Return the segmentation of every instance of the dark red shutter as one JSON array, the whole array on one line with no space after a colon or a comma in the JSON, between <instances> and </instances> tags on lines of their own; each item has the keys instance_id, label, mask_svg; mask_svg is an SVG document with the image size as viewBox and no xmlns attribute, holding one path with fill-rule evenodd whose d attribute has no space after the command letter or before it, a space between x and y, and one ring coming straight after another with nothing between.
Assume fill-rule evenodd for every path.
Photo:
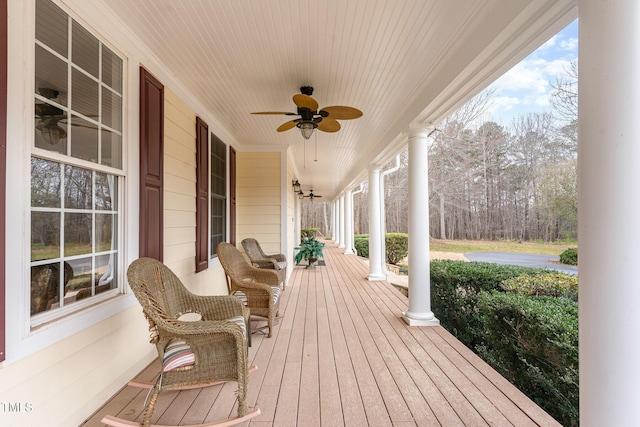
<instances>
[{"instance_id":1,"label":"dark red shutter","mask_svg":"<svg viewBox=\"0 0 640 427\"><path fill-rule=\"evenodd\" d=\"M154 258L163 261L163 160L164 86L143 68L140 68L140 199L139 256Z\"/></svg>"},{"instance_id":2,"label":"dark red shutter","mask_svg":"<svg viewBox=\"0 0 640 427\"><path fill-rule=\"evenodd\" d=\"M5 273L6 269L5 260L5 227L6 219L5 215L6 201L6 151L7 97L7 35L8 31L7 12L7 0L0 0L0 363L6 359L6 332L5 309L6 305L5 296Z\"/></svg>"},{"instance_id":3,"label":"dark red shutter","mask_svg":"<svg viewBox=\"0 0 640 427\"><path fill-rule=\"evenodd\" d=\"M208 203L209 183L208 160L208 125L201 119L197 116L196 121L196 269L196 273L208 269L208 228L209 214Z\"/></svg>"},{"instance_id":4,"label":"dark red shutter","mask_svg":"<svg viewBox=\"0 0 640 427\"><path fill-rule=\"evenodd\" d=\"M230 202L229 225L230 234L229 237L229 243L235 246L236 242L236 152L233 147L229 147L229 183L230 187L229 194Z\"/></svg>"}]
</instances>

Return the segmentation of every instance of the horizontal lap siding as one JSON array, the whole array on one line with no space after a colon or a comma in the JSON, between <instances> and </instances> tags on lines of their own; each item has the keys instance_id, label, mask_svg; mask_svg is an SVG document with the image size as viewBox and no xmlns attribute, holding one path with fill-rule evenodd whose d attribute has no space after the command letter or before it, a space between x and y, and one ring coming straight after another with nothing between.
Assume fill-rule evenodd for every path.
<instances>
[{"instance_id":1,"label":"horizontal lap siding","mask_svg":"<svg viewBox=\"0 0 640 427\"><path fill-rule=\"evenodd\" d=\"M255 238L261 245L264 251L268 253L279 253L281 249L281 171L281 153L255 153L237 152L237 239L238 243L249 237Z\"/></svg>"}]
</instances>

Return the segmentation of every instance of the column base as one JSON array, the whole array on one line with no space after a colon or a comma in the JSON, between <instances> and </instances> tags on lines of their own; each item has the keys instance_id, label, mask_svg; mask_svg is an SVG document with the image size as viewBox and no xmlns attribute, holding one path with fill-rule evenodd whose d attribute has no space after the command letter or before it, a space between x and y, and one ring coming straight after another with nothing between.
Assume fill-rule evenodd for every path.
<instances>
[{"instance_id":1,"label":"column base","mask_svg":"<svg viewBox=\"0 0 640 427\"><path fill-rule=\"evenodd\" d=\"M346 249L344 252L344 254L354 254L354 252L350 249Z\"/></svg>"},{"instance_id":2,"label":"column base","mask_svg":"<svg viewBox=\"0 0 640 427\"><path fill-rule=\"evenodd\" d=\"M386 280L386 276L383 274L370 274L367 276L367 280L372 281L379 281Z\"/></svg>"},{"instance_id":3,"label":"column base","mask_svg":"<svg viewBox=\"0 0 640 427\"><path fill-rule=\"evenodd\" d=\"M410 326L439 326L440 324L439 320L433 316L432 312L430 317L427 315L421 315L420 318L410 317L406 312L402 312L402 319ZM414 313L413 316L417 316Z\"/></svg>"}]
</instances>

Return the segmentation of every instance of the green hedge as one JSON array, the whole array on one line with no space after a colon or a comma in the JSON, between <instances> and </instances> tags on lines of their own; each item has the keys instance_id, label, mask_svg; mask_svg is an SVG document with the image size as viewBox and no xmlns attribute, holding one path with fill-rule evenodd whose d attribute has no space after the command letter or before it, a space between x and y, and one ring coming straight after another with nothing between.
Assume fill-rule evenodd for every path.
<instances>
[{"instance_id":1,"label":"green hedge","mask_svg":"<svg viewBox=\"0 0 640 427\"><path fill-rule=\"evenodd\" d=\"M387 233L385 236L386 258L386 262L390 264L396 264L406 257L408 253L408 235L405 233ZM367 258L369 257L369 248L368 235L364 234L354 236L354 245L358 255Z\"/></svg>"},{"instance_id":2,"label":"green hedge","mask_svg":"<svg viewBox=\"0 0 640 427\"><path fill-rule=\"evenodd\" d=\"M481 320L485 330L485 344L477 348L480 356L536 403L565 426L579 426L578 347L578 302L566 298L526 296L493 291L481 293L478 307Z\"/></svg>"},{"instance_id":3,"label":"green hedge","mask_svg":"<svg viewBox=\"0 0 640 427\"><path fill-rule=\"evenodd\" d=\"M370 257L369 256L368 235L354 235L354 245L357 252L357 255L366 258Z\"/></svg>"},{"instance_id":4,"label":"green hedge","mask_svg":"<svg viewBox=\"0 0 640 427\"><path fill-rule=\"evenodd\" d=\"M577 301L578 295L578 279L577 277L559 273L550 273L535 276L523 275L503 281L500 286L504 290L508 292L524 295L535 296L544 296L565 297Z\"/></svg>"},{"instance_id":5,"label":"green hedge","mask_svg":"<svg viewBox=\"0 0 640 427\"><path fill-rule=\"evenodd\" d=\"M549 270L489 263L439 260L431 262L431 282L432 310L443 326L463 343L476 352L540 406L565 425L578 425L578 392L577 301L568 298L547 296L527 296L519 293L540 293L560 294L577 295L577 279L566 275L549 273Z\"/></svg>"},{"instance_id":6,"label":"green hedge","mask_svg":"<svg viewBox=\"0 0 640 427\"><path fill-rule=\"evenodd\" d=\"M467 346L473 349L482 344L483 326L478 313L478 298L481 291L499 290L503 281L525 274L532 275L547 274L548 270L526 267L480 262L470 262L446 260L433 260L430 265L432 310L443 326Z\"/></svg>"},{"instance_id":7,"label":"green hedge","mask_svg":"<svg viewBox=\"0 0 640 427\"><path fill-rule=\"evenodd\" d=\"M573 265L577 265L578 263L578 249L576 248L568 248L560 254L560 262L564 264Z\"/></svg>"}]
</instances>

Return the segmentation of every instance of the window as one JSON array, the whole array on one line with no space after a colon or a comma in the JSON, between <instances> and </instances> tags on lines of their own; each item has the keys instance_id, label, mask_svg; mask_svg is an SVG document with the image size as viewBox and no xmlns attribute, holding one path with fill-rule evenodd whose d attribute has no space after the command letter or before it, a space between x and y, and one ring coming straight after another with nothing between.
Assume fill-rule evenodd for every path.
<instances>
[{"instance_id":1,"label":"window","mask_svg":"<svg viewBox=\"0 0 640 427\"><path fill-rule=\"evenodd\" d=\"M211 256L212 258L216 256L216 249L217 245L226 240L226 145L217 137L211 133L211 155L210 159L211 177L211 188L210 186L211 202L210 216Z\"/></svg>"},{"instance_id":2,"label":"window","mask_svg":"<svg viewBox=\"0 0 640 427\"><path fill-rule=\"evenodd\" d=\"M123 60L88 31L49 0L36 0L35 80L35 119L34 142L31 159L31 306L32 324L37 324L85 306L119 288L118 258L121 253L119 235L121 213L118 200L123 179L123 140L122 135L123 113Z\"/></svg>"}]
</instances>

